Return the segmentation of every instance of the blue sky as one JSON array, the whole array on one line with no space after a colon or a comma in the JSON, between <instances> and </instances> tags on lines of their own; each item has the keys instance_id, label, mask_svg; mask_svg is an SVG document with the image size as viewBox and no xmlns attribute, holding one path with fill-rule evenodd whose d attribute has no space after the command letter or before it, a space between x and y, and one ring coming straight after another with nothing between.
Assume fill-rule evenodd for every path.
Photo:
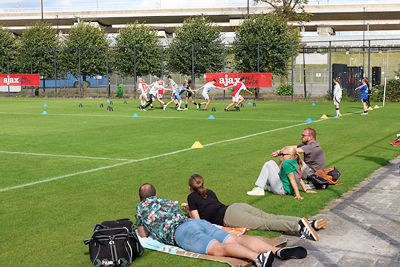
<instances>
[{"instance_id":1,"label":"blue sky","mask_svg":"<svg viewBox=\"0 0 400 267\"><path fill-rule=\"evenodd\" d=\"M57 10L62 11L77 10L88 9L92 10L97 9L105 10L110 9L145 9L164 8L182 8L215 7L224 7L247 6L247 0L113 0L43 0L44 10L53 11ZM20 11L40 11L41 0L0 0L0 11L15 11L16 8ZM361 4L384 3L400 3L400 0L350 0L310 0L309 4ZM253 5L253 1L250 0L250 5Z\"/></svg>"}]
</instances>

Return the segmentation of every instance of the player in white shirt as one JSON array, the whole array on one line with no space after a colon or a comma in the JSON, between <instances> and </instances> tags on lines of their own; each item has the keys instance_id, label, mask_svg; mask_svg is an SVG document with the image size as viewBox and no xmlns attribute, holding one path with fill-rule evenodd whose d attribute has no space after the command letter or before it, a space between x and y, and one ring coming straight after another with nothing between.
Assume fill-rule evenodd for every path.
<instances>
[{"instance_id":1,"label":"player in white shirt","mask_svg":"<svg viewBox=\"0 0 400 267\"><path fill-rule=\"evenodd\" d=\"M165 110L168 105L174 102L177 104L176 99L174 99L174 95L176 94L176 89L177 91L178 86L172 78L172 76L170 75L168 75L167 78L169 82L169 87L170 85L171 89L164 88L165 90L172 91L171 98L171 99L168 103L163 105L163 109ZM180 105L182 101L181 100L177 110L181 110L181 109Z\"/></svg>"},{"instance_id":2,"label":"player in white shirt","mask_svg":"<svg viewBox=\"0 0 400 267\"><path fill-rule=\"evenodd\" d=\"M157 97L157 99L160 102L161 106L165 104L162 100L158 99L158 93L160 89L163 89L163 87L161 84L164 82L159 78L157 78L156 82L155 82L150 85L149 96L149 101L147 101L145 106L141 105L139 108L144 111L146 111L145 108L152 104L153 100L154 102Z\"/></svg>"},{"instance_id":3,"label":"player in white shirt","mask_svg":"<svg viewBox=\"0 0 400 267\"><path fill-rule=\"evenodd\" d=\"M333 96L333 100L335 107L336 111L336 115L335 117L337 118L342 116L340 113L339 105L341 101L342 97L342 90L340 81L338 77L337 77L333 79L334 85Z\"/></svg>"},{"instance_id":4,"label":"player in white shirt","mask_svg":"<svg viewBox=\"0 0 400 267\"><path fill-rule=\"evenodd\" d=\"M148 99L147 95L149 87L145 82L143 78L140 78L138 79L139 83L137 91L140 92L139 100L140 100L142 106L145 105L146 102L150 100Z\"/></svg>"},{"instance_id":5,"label":"player in white shirt","mask_svg":"<svg viewBox=\"0 0 400 267\"><path fill-rule=\"evenodd\" d=\"M197 104L197 108L199 109L201 105L206 104L205 108L202 110L206 111L211 101L208 95L211 89L217 89L226 90L226 88L215 86L216 81L214 78L212 81L207 83L195 91L197 91L203 89L202 95L206 102L204 102Z\"/></svg>"},{"instance_id":6,"label":"player in white shirt","mask_svg":"<svg viewBox=\"0 0 400 267\"><path fill-rule=\"evenodd\" d=\"M244 83L244 77L239 78L239 82L236 82L233 87L235 88L232 94L232 103L230 103L224 110L226 111L230 110L228 109L234 105L235 105L235 107L236 111L240 111L239 105L244 101L244 99L240 94L243 90L251 94L253 94L252 92L247 89Z\"/></svg>"}]
</instances>

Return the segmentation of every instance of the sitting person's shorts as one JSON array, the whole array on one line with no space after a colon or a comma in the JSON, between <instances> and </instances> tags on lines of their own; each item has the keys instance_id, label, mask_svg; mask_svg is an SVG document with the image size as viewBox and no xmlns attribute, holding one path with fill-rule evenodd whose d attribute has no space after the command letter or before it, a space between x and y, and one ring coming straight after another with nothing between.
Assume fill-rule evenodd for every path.
<instances>
[{"instance_id":1,"label":"sitting person's shorts","mask_svg":"<svg viewBox=\"0 0 400 267\"><path fill-rule=\"evenodd\" d=\"M224 243L231 234L216 227L207 221L199 219L193 219L178 226L175 232L174 237L176 244L180 247L186 250L197 253L204 254L208 254L208 249L212 241L216 240L221 243Z\"/></svg>"}]
</instances>

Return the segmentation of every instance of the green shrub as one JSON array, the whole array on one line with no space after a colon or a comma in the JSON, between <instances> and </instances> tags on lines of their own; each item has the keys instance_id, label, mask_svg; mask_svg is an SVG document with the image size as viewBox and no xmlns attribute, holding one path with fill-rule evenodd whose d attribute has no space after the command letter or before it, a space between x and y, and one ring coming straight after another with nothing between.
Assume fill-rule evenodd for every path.
<instances>
[{"instance_id":1,"label":"green shrub","mask_svg":"<svg viewBox=\"0 0 400 267\"><path fill-rule=\"evenodd\" d=\"M384 101L393 102L399 102L400 98L400 80L399 80L392 79L387 81L386 94L386 100ZM372 97L373 101L377 101L379 102L383 101L384 85L379 85L372 88Z\"/></svg>"},{"instance_id":2,"label":"green shrub","mask_svg":"<svg viewBox=\"0 0 400 267\"><path fill-rule=\"evenodd\" d=\"M292 94L292 89L291 85L282 83L282 84L279 85L276 90L276 94L279 95L284 96L288 96Z\"/></svg>"}]
</instances>

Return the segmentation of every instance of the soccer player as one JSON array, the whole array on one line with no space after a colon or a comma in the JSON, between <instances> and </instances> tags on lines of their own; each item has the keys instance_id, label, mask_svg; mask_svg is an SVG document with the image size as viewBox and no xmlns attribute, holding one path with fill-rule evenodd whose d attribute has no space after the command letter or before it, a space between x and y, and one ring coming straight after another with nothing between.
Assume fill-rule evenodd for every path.
<instances>
[{"instance_id":1,"label":"soccer player","mask_svg":"<svg viewBox=\"0 0 400 267\"><path fill-rule=\"evenodd\" d=\"M340 113L339 105L341 101L342 97L342 90L340 81L338 77L334 78L333 80L335 84L334 87L333 96L333 100L335 107L336 111L336 115L335 118L341 117L342 116Z\"/></svg>"},{"instance_id":2,"label":"soccer player","mask_svg":"<svg viewBox=\"0 0 400 267\"><path fill-rule=\"evenodd\" d=\"M199 103L197 104L197 108L200 109L200 106L204 104L206 104L205 108L202 110L206 111L211 101L208 94L209 93L211 89L215 89L226 90L226 88L220 87L215 86L216 81L214 78L212 81L207 83L195 91L197 91L203 89L202 95L206 102Z\"/></svg>"},{"instance_id":3,"label":"soccer player","mask_svg":"<svg viewBox=\"0 0 400 267\"><path fill-rule=\"evenodd\" d=\"M184 83L183 86L181 86L177 88L173 91L172 96L171 95L172 100L167 103L167 104L163 106L164 111L168 105L173 102L177 105L177 110L184 110L180 108L182 107L181 106L182 102L181 94L188 91L187 87L187 83ZM171 89L167 89L165 90L169 90Z\"/></svg>"},{"instance_id":4,"label":"soccer player","mask_svg":"<svg viewBox=\"0 0 400 267\"><path fill-rule=\"evenodd\" d=\"M148 89L149 87L145 82L143 78L140 78L138 79L139 83L137 91L140 92L139 101L140 99L141 105L141 106L145 105L145 103L149 101L149 100L147 96Z\"/></svg>"},{"instance_id":5,"label":"soccer player","mask_svg":"<svg viewBox=\"0 0 400 267\"><path fill-rule=\"evenodd\" d=\"M363 107L364 112L360 114L363 115L368 115L367 103L368 101L368 91L369 85L368 80L365 76L362 80L362 85L356 88L355 91L359 89L360 89L361 93L361 100Z\"/></svg>"},{"instance_id":6,"label":"soccer player","mask_svg":"<svg viewBox=\"0 0 400 267\"><path fill-rule=\"evenodd\" d=\"M139 108L143 111L146 111L145 107L146 108L151 105L152 105L152 102L154 102L156 98L160 102L161 106L165 104L162 100L158 99L157 93L161 87L162 88L164 87L160 84L162 84L162 80L160 78L156 78L158 79L153 83L151 84L149 92L149 100L147 101L145 106L141 105Z\"/></svg>"},{"instance_id":7,"label":"soccer player","mask_svg":"<svg viewBox=\"0 0 400 267\"><path fill-rule=\"evenodd\" d=\"M191 86L192 82L190 78L185 78L185 82L187 83L186 90L187 88L186 93L185 106L185 110L188 110L188 105L189 99L197 108L197 103L193 100L192 96L193 96L194 91L191 90Z\"/></svg>"},{"instance_id":8,"label":"soccer player","mask_svg":"<svg viewBox=\"0 0 400 267\"><path fill-rule=\"evenodd\" d=\"M165 103L162 99L163 99L164 93L164 81L160 78L162 77L157 76L157 81L159 81L159 84L157 94L157 99L160 103L161 105L161 109L162 107Z\"/></svg>"},{"instance_id":9,"label":"soccer player","mask_svg":"<svg viewBox=\"0 0 400 267\"><path fill-rule=\"evenodd\" d=\"M173 80L171 75L168 75L167 78L169 82L169 86L173 89L170 89L172 90L164 88L164 90L167 90L172 91L171 98L171 99L168 103L163 105L163 110L165 110L168 105L174 102L175 102L176 105L178 105L178 103L175 96L176 92L178 87L174 80ZM182 100L181 99L178 108L178 110L181 110L180 106L182 102ZM180 99L180 94L179 97Z\"/></svg>"},{"instance_id":10,"label":"soccer player","mask_svg":"<svg viewBox=\"0 0 400 267\"><path fill-rule=\"evenodd\" d=\"M229 108L235 105L235 107L236 111L240 111L239 105L244 101L244 99L240 94L241 91L243 90L250 93L250 94L254 94L252 92L247 89L244 83L244 77L241 77L238 82L234 84L235 89L234 90L232 94L232 103L227 106L224 110L229 112Z\"/></svg>"}]
</instances>

